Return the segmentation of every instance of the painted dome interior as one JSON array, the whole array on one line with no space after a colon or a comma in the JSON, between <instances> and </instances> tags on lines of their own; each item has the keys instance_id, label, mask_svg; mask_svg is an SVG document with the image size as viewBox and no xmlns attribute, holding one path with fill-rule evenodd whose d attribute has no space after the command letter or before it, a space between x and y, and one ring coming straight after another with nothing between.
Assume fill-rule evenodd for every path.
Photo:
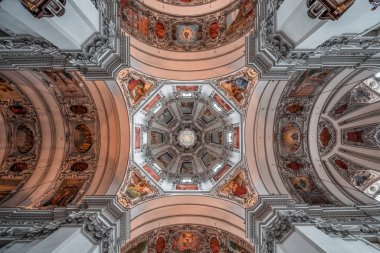
<instances>
[{"instance_id":1,"label":"painted dome interior","mask_svg":"<svg viewBox=\"0 0 380 253\"><path fill-rule=\"evenodd\" d=\"M143 170L147 167L157 182L164 191L192 191L196 190L207 191L233 167L240 162L242 155L241 141L242 135L242 118L238 110L219 92L208 83L175 83L171 82L162 84L161 88L151 93L150 97L138 107L133 115L133 129L135 138L133 145L133 161ZM242 78L242 85L247 85L248 81Z\"/></svg>"}]
</instances>

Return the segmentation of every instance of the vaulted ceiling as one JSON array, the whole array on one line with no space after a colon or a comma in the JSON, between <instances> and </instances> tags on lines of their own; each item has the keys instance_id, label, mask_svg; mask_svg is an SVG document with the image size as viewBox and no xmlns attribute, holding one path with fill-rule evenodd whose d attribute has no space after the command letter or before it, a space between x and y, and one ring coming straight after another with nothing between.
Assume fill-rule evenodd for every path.
<instances>
[{"instance_id":1,"label":"vaulted ceiling","mask_svg":"<svg viewBox=\"0 0 380 253\"><path fill-rule=\"evenodd\" d=\"M325 11L316 14L319 1L300 1L160 0L138 1L123 0L102 8L101 17L111 22L102 24L108 33L116 25L118 31L100 39L81 56L67 50L80 50L68 44L62 53L57 48L43 49L34 45L22 52L33 59L35 50L54 63L48 67L41 62L36 68L14 69L24 64L14 55L0 56L5 67L0 72L0 128L4 134L0 138L0 205L4 207L22 207L30 209L48 209L79 204L88 195L116 195L120 204L131 209L131 240L123 249L124 253L138 248L163 252L169 242L179 253L191 249L195 252L219 252L220 248L228 252L248 252L253 249L245 232L245 210L256 203L259 195L289 195L298 203L327 206L366 204L380 200L380 69L378 57L380 51L378 41L380 20L368 10L367 23L347 19L357 13L364 1L349 6L341 13ZM121 64L109 55L121 53L128 56L128 64ZM16 43L5 38L0 44L0 54ZM338 38L329 33L338 33L344 20L349 24ZM99 20L95 18L85 21L95 27ZM128 36L128 48L124 48L121 38ZM18 53L25 49L25 45L13 49ZM95 58L87 57L92 51L99 53ZM3 12L15 3L6 2ZM179 237L194 241L190 246ZM101 52L105 52L107 60L102 61ZM72 37L81 38L75 29ZM100 65L108 71L97 71ZM117 64L113 71L107 68Z\"/></svg>"}]
</instances>

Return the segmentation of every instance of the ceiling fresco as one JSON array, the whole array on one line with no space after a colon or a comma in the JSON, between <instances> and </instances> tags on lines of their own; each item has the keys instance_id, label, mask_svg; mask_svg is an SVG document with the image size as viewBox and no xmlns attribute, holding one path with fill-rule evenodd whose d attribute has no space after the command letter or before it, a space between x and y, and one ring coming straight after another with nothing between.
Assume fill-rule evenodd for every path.
<instances>
[{"instance_id":1,"label":"ceiling fresco","mask_svg":"<svg viewBox=\"0 0 380 253\"><path fill-rule=\"evenodd\" d=\"M309 127L308 123L313 102L314 102L323 88L332 78L339 71L336 69L315 69L297 73L292 78L288 83L279 101L275 119L275 129L276 139L274 146L277 166L284 183L290 193L295 200L313 205L330 205L339 203L327 189L323 185L313 168L309 151L307 135ZM335 144L331 140L335 133L330 128L324 129L329 125L326 121L322 121L320 127L320 141L324 148L325 153Z\"/></svg>"},{"instance_id":2,"label":"ceiling fresco","mask_svg":"<svg viewBox=\"0 0 380 253\"><path fill-rule=\"evenodd\" d=\"M140 236L127 243L123 248L121 252L124 253L176 253L228 253L243 253L254 252L253 247L248 243L232 234L214 227L210 227L197 225L188 225L184 225L170 226L157 229Z\"/></svg>"},{"instance_id":3,"label":"ceiling fresco","mask_svg":"<svg viewBox=\"0 0 380 253\"><path fill-rule=\"evenodd\" d=\"M319 140L319 149L321 157L325 157L327 163L331 164L334 169L349 183L355 188L363 192L370 197L380 200L380 173L367 165L363 164L363 160L355 160L354 157L348 158L347 155L351 153L350 147L356 148L358 158L372 160L376 163L380 163L378 159L378 155L372 156L370 150L376 151L380 150L380 125L378 122L369 124L362 120L370 117L374 110L376 116L376 108L371 109L367 108L367 115L360 115L353 117L348 117L357 111L380 101L380 75L376 74L368 78L361 80L344 94L338 100L326 114L330 119L320 117ZM331 152L336 144L339 148ZM333 94L335 97L339 89ZM348 127L349 124L356 126ZM338 130L333 126L338 126ZM331 103L327 100L326 104ZM327 166L325 162L323 166Z\"/></svg>"},{"instance_id":4,"label":"ceiling fresco","mask_svg":"<svg viewBox=\"0 0 380 253\"><path fill-rule=\"evenodd\" d=\"M193 6L205 4L211 3L218 0L157 0L166 4L169 4L183 6Z\"/></svg>"},{"instance_id":5,"label":"ceiling fresco","mask_svg":"<svg viewBox=\"0 0 380 253\"><path fill-rule=\"evenodd\" d=\"M0 177L0 203L5 201L11 197L28 179L36 167L40 152L42 137L40 122L37 116L36 110L29 100L19 89L16 84L10 80L5 76L0 76L0 109L4 130L2 137L5 144L0 162L1 162Z\"/></svg>"},{"instance_id":6,"label":"ceiling fresco","mask_svg":"<svg viewBox=\"0 0 380 253\"><path fill-rule=\"evenodd\" d=\"M36 75L49 90L56 100L64 120L64 125L67 132L64 146L65 158L62 162L57 177L53 182L47 191L37 203L33 203L29 208L40 208L44 209L68 205L76 203L81 200L91 183L91 180L96 170L98 161L99 145L98 145L100 136L99 132L98 117L96 107L92 97L82 78L78 73L62 71L44 71L40 72L35 72Z\"/></svg>"},{"instance_id":7,"label":"ceiling fresco","mask_svg":"<svg viewBox=\"0 0 380 253\"><path fill-rule=\"evenodd\" d=\"M257 82L257 74L251 69L245 69L227 77L206 82L178 82L153 79L132 70L121 71L118 76L118 81L125 93L130 112L133 139L131 145L132 150L130 167L120 192L120 200L127 206L136 204L144 200L164 194L174 193L178 194L207 193L230 199L244 206L251 206L255 201L257 196L254 189L251 185L244 156L244 130L245 106L249 100L249 92ZM140 94L138 100L135 94Z\"/></svg>"},{"instance_id":8,"label":"ceiling fresco","mask_svg":"<svg viewBox=\"0 0 380 253\"><path fill-rule=\"evenodd\" d=\"M211 49L228 44L243 36L249 31L253 30L253 22L256 10L256 2L251 0L237 1L233 1L229 6L222 10L202 16L193 16L189 17L179 16L169 16L149 8L139 1L125 0L121 2L119 13L121 17L121 23L122 29L135 38L147 44L163 49L177 51L197 51ZM196 1L186 1L186 3L191 3Z\"/></svg>"}]
</instances>

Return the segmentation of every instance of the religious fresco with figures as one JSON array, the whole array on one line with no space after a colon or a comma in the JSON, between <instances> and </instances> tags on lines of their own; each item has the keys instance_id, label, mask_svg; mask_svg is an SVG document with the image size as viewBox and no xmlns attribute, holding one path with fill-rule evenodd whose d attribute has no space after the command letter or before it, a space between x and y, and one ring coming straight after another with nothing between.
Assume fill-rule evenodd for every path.
<instances>
[{"instance_id":1,"label":"religious fresco with figures","mask_svg":"<svg viewBox=\"0 0 380 253\"><path fill-rule=\"evenodd\" d=\"M230 199L244 206L252 206L257 198L256 193L252 185L243 153L245 148L243 144L244 132L242 125L246 112L245 108L250 99L249 94L258 80L257 73L248 68L223 78L204 82L178 83L158 79L146 78L143 74L127 69L120 72L117 79L119 84L124 92L130 113L130 119L132 123L131 133L134 138L132 142L131 164L118 195L121 202L128 207L158 196L175 193L190 194L197 192ZM151 83L152 87L138 103L134 104L128 88L131 80L143 79ZM226 90L223 85L230 80L232 89ZM236 85L235 80L245 80L240 84ZM235 97L241 98L240 103Z\"/></svg>"},{"instance_id":2,"label":"religious fresco with figures","mask_svg":"<svg viewBox=\"0 0 380 253\"><path fill-rule=\"evenodd\" d=\"M90 92L86 86L86 81L77 72L55 71L45 70L47 71L35 71L35 75L43 82L59 103L59 108L63 117L65 129L67 129L66 140L64 145L65 157L62 162L57 178L49 187L48 191L43 194L42 200L32 204L29 208L38 208L47 209L77 203L81 200L91 183L92 178L96 170L98 161L100 133L98 115L96 107Z\"/></svg>"},{"instance_id":3,"label":"religious fresco with figures","mask_svg":"<svg viewBox=\"0 0 380 253\"><path fill-rule=\"evenodd\" d=\"M41 131L41 124L37 116L36 109L31 103L27 96L24 95L18 87L19 84L12 82L6 75L0 75L0 111L2 116L4 131L1 138L8 141L7 145L4 147L3 154L0 161L1 165L0 174L0 203L7 200L23 186L35 169L38 161L41 147L41 142L43 137Z\"/></svg>"},{"instance_id":4,"label":"religious fresco with figures","mask_svg":"<svg viewBox=\"0 0 380 253\"><path fill-rule=\"evenodd\" d=\"M194 6L198 5L209 4L217 0L157 0L166 4L182 6Z\"/></svg>"},{"instance_id":5,"label":"religious fresco with figures","mask_svg":"<svg viewBox=\"0 0 380 253\"><path fill-rule=\"evenodd\" d=\"M283 181L289 192L295 200L313 205L326 205L339 204L339 201L327 190L319 179L312 165L309 151L307 135L309 127L308 123L313 102L317 99L319 93L325 86L339 71L338 69L315 69L302 72L297 72L288 83L283 92L277 107L274 126L275 140L274 147L276 158L276 164ZM319 146L321 154L326 154L334 147L336 135L336 130L330 128L331 124L328 120L323 120L318 127Z\"/></svg>"},{"instance_id":6,"label":"religious fresco with figures","mask_svg":"<svg viewBox=\"0 0 380 253\"><path fill-rule=\"evenodd\" d=\"M169 16L165 14L149 8L141 1L122 0L120 4L119 15L121 16L122 28L130 35L143 42L156 47L169 50L180 51L195 51L211 49L230 43L243 36L253 29L253 23L256 11L256 1L249 0L239 1L234 1L224 9L219 11L202 16L183 17L181 16ZM198 3L201 1L186 1L187 4ZM180 0L175 2L186 2Z\"/></svg>"},{"instance_id":7,"label":"religious fresco with figures","mask_svg":"<svg viewBox=\"0 0 380 253\"><path fill-rule=\"evenodd\" d=\"M175 253L238 253L236 252L243 253L254 252L254 249L251 244L226 231L213 227L188 224L162 227L161 227L138 237L132 240L123 246L121 253L162 253L166 252Z\"/></svg>"}]
</instances>

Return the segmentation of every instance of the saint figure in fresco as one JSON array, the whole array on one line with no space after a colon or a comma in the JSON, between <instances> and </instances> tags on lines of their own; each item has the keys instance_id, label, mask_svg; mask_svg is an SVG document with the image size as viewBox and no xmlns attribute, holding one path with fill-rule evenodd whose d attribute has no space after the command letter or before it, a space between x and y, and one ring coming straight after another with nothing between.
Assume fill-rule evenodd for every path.
<instances>
[{"instance_id":1,"label":"saint figure in fresco","mask_svg":"<svg viewBox=\"0 0 380 253\"><path fill-rule=\"evenodd\" d=\"M133 79L129 81L128 86L128 90L133 103L137 103L139 100L145 96L152 86L151 84L147 84L147 83L140 79L137 80Z\"/></svg>"},{"instance_id":2,"label":"saint figure in fresco","mask_svg":"<svg viewBox=\"0 0 380 253\"><path fill-rule=\"evenodd\" d=\"M222 87L225 89L229 96L233 97L238 103L242 103L244 99L244 97L243 93L247 90L248 86L248 82L246 79L242 78L237 78L236 80L227 82L222 84Z\"/></svg>"}]
</instances>

